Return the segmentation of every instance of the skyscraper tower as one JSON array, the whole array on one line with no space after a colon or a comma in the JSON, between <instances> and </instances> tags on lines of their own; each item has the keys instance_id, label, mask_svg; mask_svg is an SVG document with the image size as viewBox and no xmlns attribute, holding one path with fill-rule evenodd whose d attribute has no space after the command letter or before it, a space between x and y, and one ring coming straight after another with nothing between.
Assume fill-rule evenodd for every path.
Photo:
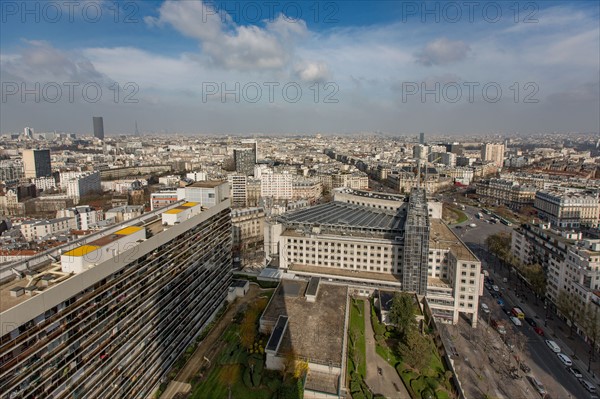
<instances>
[{"instance_id":1,"label":"skyscraper tower","mask_svg":"<svg viewBox=\"0 0 600 399\"><path fill-rule=\"evenodd\" d=\"M104 140L104 133L103 118L101 117L93 117L93 123L94 137L95 137L101 140Z\"/></svg>"},{"instance_id":2,"label":"skyscraper tower","mask_svg":"<svg viewBox=\"0 0 600 399\"><path fill-rule=\"evenodd\" d=\"M419 144L424 145L425 143L425 133L423 132L422 131L419 135Z\"/></svg>"},{"instance_id":3,"label":"skyscraper tower","mask_svg":"<svg viewBox=\"0 0 600 399\"><path fill-rule=\"evenodd\" d=\"M140 136L140 133L138 129L137 121L135 121L135 136L138 137Z\"/></svg>"}]
</instances>

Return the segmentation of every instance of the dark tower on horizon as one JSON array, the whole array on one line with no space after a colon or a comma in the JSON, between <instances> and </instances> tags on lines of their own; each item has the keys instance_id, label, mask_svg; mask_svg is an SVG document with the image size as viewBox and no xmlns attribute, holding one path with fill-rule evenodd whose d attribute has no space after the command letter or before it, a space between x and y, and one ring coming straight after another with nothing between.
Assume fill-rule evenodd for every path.
<instances>
[{"instance_id":1,"label":"dark tower on horizon","mask_svg":"<svg viewBox=\"0 0 600 399\"><path fill-rule=\"evenodd\" d=\"M93 117L93 125L94 137L95 137L101 140L104 140L104 134L103 117Z\"/></svg>"},{"instance_id":2,"label":"dark tower on horizon","mask_svg":"<svg viewBox=\"0 0 600 399\"><path fill-rule=\"evenodd\" d=\"M419 144L424 145L425 143L425 133L423 132L422 131L419 135Z\"/></svg>"},{"instance_id":3,"label":"dark tower on horizon","mask_svg":"<svg viewBox=\"0 0 600 399\"><path fill-rule=\"evenodd\" d=\"M137 121L135 121L135 133L134 133L136 137L139 137L140 135L140 133L138 129Z\"/></svg>"}]
</instances>

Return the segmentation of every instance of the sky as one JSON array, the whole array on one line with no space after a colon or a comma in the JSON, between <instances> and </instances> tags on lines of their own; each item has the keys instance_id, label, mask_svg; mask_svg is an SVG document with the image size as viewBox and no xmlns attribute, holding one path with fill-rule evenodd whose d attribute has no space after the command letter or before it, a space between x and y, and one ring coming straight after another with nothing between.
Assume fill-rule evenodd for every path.
<instances>
[{"instance_id":1,"label":"sky","mask_svg":"<svg viewBox=\"0 0 600 399\"><path fill-rule=\"evenodd\" d=\"M464 134L570 132L599 132L600 124L600 1L516 1L327 1L268 1L106 1L95 0L23 2L7 0L0 2L0 79L2 86L0 109L0 133L21 132L26 125L38 131L91 132L93 116L103 116L106 134L134 134L136 120L141 133L234 134L295 134L380 132L390 134Z\"/></svg>"}]
</instances>

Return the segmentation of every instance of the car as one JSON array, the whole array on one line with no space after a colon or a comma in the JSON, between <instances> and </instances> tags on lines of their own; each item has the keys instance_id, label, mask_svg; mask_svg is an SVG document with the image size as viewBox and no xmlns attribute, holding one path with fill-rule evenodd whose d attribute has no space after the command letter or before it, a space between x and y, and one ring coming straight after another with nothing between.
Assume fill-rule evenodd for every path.
<instances>
[{"instance_id":1,"label":"car","mask_svg":"<svg viewBox=\"0 0 600 399\"><path fill-rule=\"evenodd\" d=\"M493 291L498 292L499 292L499 287L496 285L492 285L492 287Z\"/></svg>"},{"instance_id":2,"label":"car","mask_svg":"<svg viewBox=\"0 0 600 399\"><path fill-rule=\"evenodd\" d=\"M512 316L511 315L510 319L515 326L521 326L522 324L519 318Z\"/></svg>"},{"instance_id":3,"label":"car","mask_svg":"<svg viewBox=\"0 0 600 399\"><path fill-rule=\"evenodd\" d=\"M508 309L503 309L503 311L507 316L511 317L512 315L511 311Z\"/></svg>"},{"instance_id":4,"label":"car","mask_svg":"<svg viewBox=\"0 0 600 399\"><path fill-rule=\"evenodd\" d=\"M543 336L544 336L544 332L542 328L538 327L534 327L534 330L538 335Z\"/></svg>"},{"instance_id":5,"label":"car","mask_svg":"<svg viewBox=\"0 0 600 399\"><path fill-rule=\"evenodd\" d=\"M577 379L581 379L583 376L579 370L575 368L571 367L568 368L568 369Z\"/></svg>"},{"instance_id":6,"label":"car","mask_svg":"<svg viewBox=\"0 0 600 399\"><path fill-rule=\"evenodd\" d=\"M556 353L561 353L561 349L554 341L550 340L545 340L545 342L550 349Z\"/></svg>"},{"instance_id":7,"label":"car","mask_svg":"<svg viewBox=\"0 0 600 399\"><path fill-rule=\"evenodd\" d=\"M593 393L597 392L596 391L596 387L590 382L584 379L579 379L580 382L588 392Z\"/></svg>"},{"instance_id":8,"label":"car","mask_svg":"<svg viewBox=\"0 0 600 399\"><path fill-rule=\"evenodd\" d=\"M492 291L490 294L493 298L498 298L498 297L497 293L496 293Z\"/></svg>"},{"instance_id":9,"label":"car","mask_svg":"<svg viewBox=\"0 0 600 399\"><path fill-rule=\"evenodd\" d=\"M523 372L528 373L531 371L530 367L526 364L525 363L521 363L520 366L520 368Z\"/></svg>"},{"instance_id":10,"label":"car","mask_svg":"<svg viewBox=\"0 0 600 399\"><path fill-rule=\"evenodd\" d=\"M537 327L537 324L534 319L533 319L529 317L525 317L524 320L533 327Z\"/></svg>"},{"instance_id":11,"label":"car","mask_svg":"<svg viewBox=\"0 0 600 399\"><path fill-rule=\"evenodd\" d=\"M558 353L557 355L559 359L562 362L567 366L572 366L572 360L566 355L562 353Z\"/></svg>"},{"instance_id":12,"label":"car","mask_svg":"<svg viewBox=\"0 0 600 399\"><path fill-rule=\"evenodd\" d=\"M503 299L499 298L498 297L497 302L502 308L504 305L505 304Z\"/></svg>"},{"instance_id":13,"label":"car","mask_svg":"<svg viewBox=\"0 0 600 399\"><path fill-rule=\"evenodd\" d=\"M455 229L461 229L464 227L462 226L459 225L455 226Z\"/></svg>"},{"instance_id":14,"label":"car","mask_svg":"<svg viewBox=\"0 0 600 399\"><path fill-rule=\"evenodd\" d=\"M469 227L474 228L478 226L474 223L470 223L472 224L469 224Z\"/></svg>"},{"instance_id":15,"label":"car","mask_svg":"<svg viewBox=\"0 0 600 399\"><path fill-rule=\"evenodd\" d=\"M487 314L490 313L490 310L488 306L486 305L488 304L482 303L481 306L482 311Z\"/></svg>"},{"instance_id":16,"label":"car","mask_svg":"<svg viewBox=\"0 0 600 399\"><path fill-rule=\"evenodd\" d=\"M534 377L532 376L527 376L527 378L534 388L540 395L545 396L547 393L542 383Z\"/></svg>"}]
</instances>

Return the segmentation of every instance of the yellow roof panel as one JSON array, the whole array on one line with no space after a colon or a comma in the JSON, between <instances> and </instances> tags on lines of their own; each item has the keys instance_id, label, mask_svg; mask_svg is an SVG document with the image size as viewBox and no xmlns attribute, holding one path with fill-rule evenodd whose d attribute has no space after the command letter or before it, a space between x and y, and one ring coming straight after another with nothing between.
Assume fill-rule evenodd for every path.
<instances>
[{"instance_id":1,"label":"yellow roof panel","mask_svg":"<svg viewBox=\"0 0 600 399\"><path fill-rule=\"evenodd\" d=\"M196 202L187 202L183 204L180 206L187 207L193 207L198 205L198 203Z\"/></svg>"},{"instance_id":2,"label":"yellow roof panel","mask_svg":"<svg viewBox=\"0 0 600 399\"><path fill-rule=\"evenodd\" d=\"M69 251L63 254L65 256L70 256L81 257L100 248L99 246L91 245L83 245L79 247Z\"/></svg>"},{"instance_id":3,"label":"yellow roof panel","mask_svg":"<svg viewBox=\"0 0 600 399\"><path fill-rule=\"evenodd\" d=\"M182 212L184 210L176 208L174 209L173 209L163 212L166 214L177 214Z\"/></svg>"},{"instance_id":4,"label":"yellow roof panel","mask_svg":"<svg viewBox=\"0 0 600 399\"><path fill-rule=\"evenodd\" d=\"M142 230L142 228L137 226L128 226L130 227L126 227L114 233L114 234L121 235L130 235L141 230Z\"/></svg>"}]
</instances>

